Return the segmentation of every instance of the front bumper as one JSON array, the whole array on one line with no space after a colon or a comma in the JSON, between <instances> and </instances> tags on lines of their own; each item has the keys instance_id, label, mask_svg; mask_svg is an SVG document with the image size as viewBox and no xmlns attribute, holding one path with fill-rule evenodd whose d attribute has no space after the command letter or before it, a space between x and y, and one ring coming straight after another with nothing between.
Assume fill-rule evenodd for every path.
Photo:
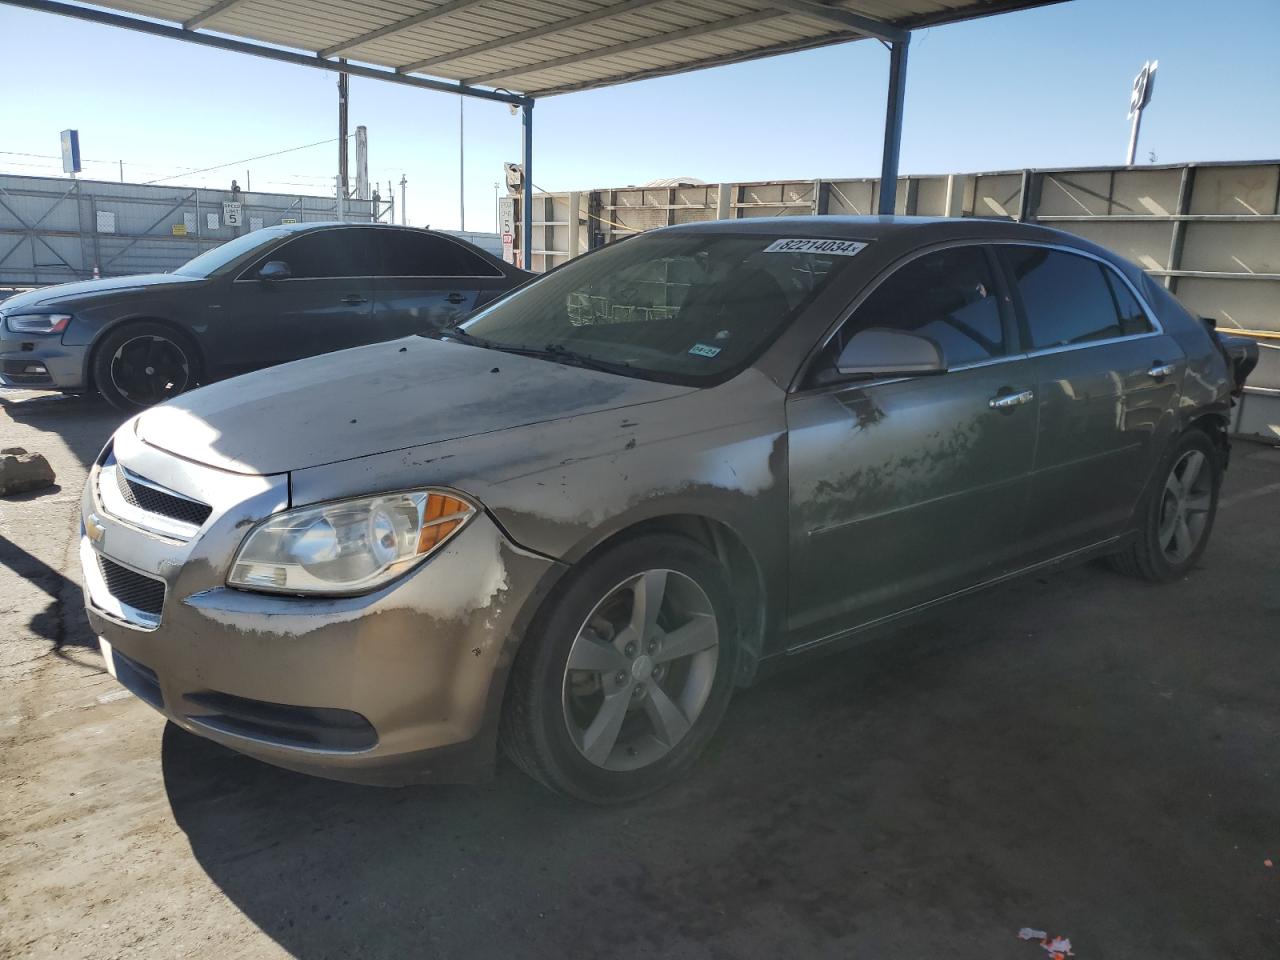
<instances>
[{"instance_id":1,"label":"front bumper","mask_svg":"<svg viewBox=\"0 0 1280 960\"><path fill-rule=\"evenodd\" d=\"M87 346L65 346L58 335L44 335L20 334L10 331L0 323L0 384L35 389L79 389L85 386L84 370Z\"/></svg>"},{"instance_id":2,"label":"front bumper","mask_svg":"<svg viewBox=\"0 0 1280 960\"><path fill-rule=\"evenodd\" d=\"M122 683L184 729L276 765L336 779L383 784L481 779L492 769L498 719L507 671L529 618L559 573L560 565L514 546L487 515L480 513L436 555L404 577L375 593L355 598L301 598L250 593L225 587L225 571L249 526L286 505L285 477L245 477L178 460L141 443L128 423L118 432L114 456L131 470L186 496L214 503L209 518L189 542L156 535L107 514L95 490L101 469L95 465L83 496L81 554L89 622L102 639L109 668ZM99 557L127 571L164 582L157 622L147 622L111 593Z\"/></svg>"}]
</instances>

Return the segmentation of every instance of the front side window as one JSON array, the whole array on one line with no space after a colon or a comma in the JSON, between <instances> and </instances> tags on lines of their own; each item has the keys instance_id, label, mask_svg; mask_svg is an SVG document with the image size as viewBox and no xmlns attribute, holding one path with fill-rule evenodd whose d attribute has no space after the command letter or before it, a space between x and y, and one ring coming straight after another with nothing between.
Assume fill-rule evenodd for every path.
<instances>
[{"instance_id":1,"label":"front side window","mask_svg":"<svg viewBox=\"0 0 1280 960\"><path fill-rule=\"evenodd\" d=\"M858 331L874 328L886 328L928 337L940 347L948 368L1004 356L1006 345L998 296L990 263L983 247L962 245L925 254L905 264L878 285L843 326L825 352L818 370L827 372L822 379L831 379L837 358L848 341Z\"/></svg>"},{"instance_id":2,"label":"front side window","mask_svg":"<svg viewBox=\"0 0 1280 960\"><path fill-rule=\"evenodd\" d=\"M1018 246L1002 247L1025 313L1032 349L1042 349L1079 344L1114 338L1150 329L1145 315L1124 284L1109 275L1113 272L1094 259L1067 252L1040 247ZM1129 300L1121 299L1122 292Z\"/></svg>"},{"instance_id":3,"label":"front side window","mask_svg":"<svg viewBox=\"0 0 1280 960\"><path fill-rule=\"evenodd\" d=\"M444 237L404 230L378 230L378 249L377 275L385 277L496 277L502 274L489 263L460 244Z\"/></svg>"},{"instance_id":4,"label":"front side window","mask_svg":"<svg viewBox=\"0 0 1280 960\"><path fill-rule=\"evenodd\" d=\"M273 250L251 266L242 277L250 280L264 264L271 261L283 261L289 265L291 279L358 278L371 276L373 260L370 230L354 228L335 228L305 234Z\"/></svg>"},{"instance_id":5,"label":"front side window","mask_svg":"<svg viewBox=\"0 0 1280 960\"><path fill-rule=\"evenodd\" d=\"M288 234L287 228L266 228L248 233L226 242L202 253L175 270L175 273L186 276L205 278L216 274L237 260L250 254L260 248L266 248L279 242L280 238Z\"/></svg>"},{"instance_id":6,"label":"front side window","mask_svg":"<svg viewBox=\"0 0 1280 960\"><path fill-rule=\"evenodd\" d=\"M478 313L462 325L464 333L496 345L546 351L570 351L619 365L638 376L696 385L718 381L747 365L766 348L802 308L852 262L861 245L846 241L783 243L780 236L662 233L631 238L575 260Z\"/></svg>"}]
</instances>

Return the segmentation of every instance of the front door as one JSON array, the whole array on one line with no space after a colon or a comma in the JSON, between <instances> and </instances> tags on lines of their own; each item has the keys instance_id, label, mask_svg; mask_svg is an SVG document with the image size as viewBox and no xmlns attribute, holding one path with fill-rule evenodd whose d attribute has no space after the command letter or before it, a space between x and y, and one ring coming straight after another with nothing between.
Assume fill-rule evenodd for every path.
<instances>
[{"instance_id":1,"label":"front door","mask_svg":"<svg viewBox=\"0 0 1280 960\"><path fill-rule=\"evenodd\" d=\"M1175 339L1160 332L1123 277L1111 267L1089 256L1060 249L1023 245L997 246L1007 266L1035 367L1039 421L1039 439L1027 521L1028 544L1034 559L1049 559L1114 537L1126 528L1158 453L1154 441L1157 428L1174 404L1185 367L1185 358Z\"/></svg>"},{"instance_id":2,"label":"front door","mask_svg":"<svg viewBox=\"0 0 1280 960\"><path fill-rule=\"evenodd\" d=\"M238 369L253 369L375 341L372 325L374 294L368 228L340 227L303 234L276 248L245 270L231 286L231 293L223 307L224 321L235 333L226 339L229 362ZM289 272L287 279L262 280L257 277L262 267L273 260L287 264Z\"/></svg>"},{"instance_id":3,"label":"front door","mask_svg":"<svg viewBox=\"0 0 1280 960\"><path fill-rule=\"evenodd\" d=\"M1036 435L1033 370L1030 361L1016 353L1011 310L997 283L994 259L982 245L951 247L922 255L897 270L865 299L820 357L809 383L788 402L791 554L791 645L809 644L996 577L1019 563L1025 506ZM945 374L862 382L841 382L833 361L853 333L867 328L892 328L929 336L941 347L949 369Z\"/></svg>"}]
</instances>

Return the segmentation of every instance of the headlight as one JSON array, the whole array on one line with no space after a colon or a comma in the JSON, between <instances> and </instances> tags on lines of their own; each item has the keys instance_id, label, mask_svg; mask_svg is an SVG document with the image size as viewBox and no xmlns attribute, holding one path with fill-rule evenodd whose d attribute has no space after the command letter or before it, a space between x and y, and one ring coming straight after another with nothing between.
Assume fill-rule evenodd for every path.
<instances>
[{"instance_id":1,"label":"headlight","mask_svg":"<svg viewBox=\"0 0 1280 960\"><path fill-rule=\"evenodd\" d=\"M72 319L71 314L23 314L6 316L6 325L10 331L20 333L52 334L62 332Z\"/></svg>"},{"instance_id":2,"label":"headlight","mask_svg":"<svg viewBox=\"0 0 1280 960\"><path fill-rule=\"evenodd\" d=\"M261 522L246 537L235 558L227 585L250 590L297 594L353 595L368 592L394 579L439 549L475 515L476 507L458 495L437 489L375 496L286 511Z\"/></svg>"}]
</instances>

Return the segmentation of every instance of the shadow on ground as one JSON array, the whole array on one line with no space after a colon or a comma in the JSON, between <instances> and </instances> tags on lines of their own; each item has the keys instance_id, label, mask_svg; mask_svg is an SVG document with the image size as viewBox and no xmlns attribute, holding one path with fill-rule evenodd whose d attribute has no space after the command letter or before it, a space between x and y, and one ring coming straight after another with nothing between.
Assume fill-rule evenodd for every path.
<instances>
[{"instance_id":1,"label":"shadow on ground","mask_svg":"<svg viewBox=\"0 0 1280 960\"><path fill-rule=\"evenodd\" d=\"M20 395L21 399L0 396L0 405L6 415L17 423L43 431L56 433L85 470L93 461L114 429L125 419L126 415L111 407L97 395L65 395L58 393Z\"/></svg>"},{"instance_id":2,"label":"shadow on ground","mask_svg":"<svg viewBox=\"0 0 1280 960\"><path fill-rule=\"evenodd\" d=\"M174 815L202 866L242 912L297 957L925 957L1038 958L1043 950L1014 936L1026 924L1070 936L1080 957L1259 957L1271 954L1280 924L1280 885L1262 861L1280 848L1280 779L1274 776L1280 713L1272 681L1280 664L1265 608L1243 607L1229 635L1207 601L1231 605L1261 583L1229 576L1221 552L1216 567L1178 585L1151 589L1091 567L1016 585L953 608L947 618L775 677L738 696L709 754L684 782L630 808L595 809L549 796L505 764L487 786L378 790L316 780L263 766L169 726L163 741L164 777ZM1275 556L1258 576L1275 577Z\"/></svg>"},{"instance_id":3,"label":"shadow on ground","mask_svg":"<svg viewBox=\"0 0 1280 960\"><path fill-rule=\"evenodd\" d=\"M21 442L24 447L47 456L55 467L59 482L44 489L0 498L0 503L12 517L25 513L50 526L30 543L20 544L0 534L0 563L50 597L47 606L32 617L28 625L32 633L50 643L54 653L62 656L68 647L98 647L84 612L80 585L57 569L66 543L64 533L75 533L74 508L62 502L78 499L85 472L123 416L96 396L70 396L19 392L0 396L0 410L14 422L57 437L57 443L49 444L25 434ZM15 520L14 529L29 530L29 525ZM32 551L39 549L45 558Z\"/></svg>"}]
</instances>

